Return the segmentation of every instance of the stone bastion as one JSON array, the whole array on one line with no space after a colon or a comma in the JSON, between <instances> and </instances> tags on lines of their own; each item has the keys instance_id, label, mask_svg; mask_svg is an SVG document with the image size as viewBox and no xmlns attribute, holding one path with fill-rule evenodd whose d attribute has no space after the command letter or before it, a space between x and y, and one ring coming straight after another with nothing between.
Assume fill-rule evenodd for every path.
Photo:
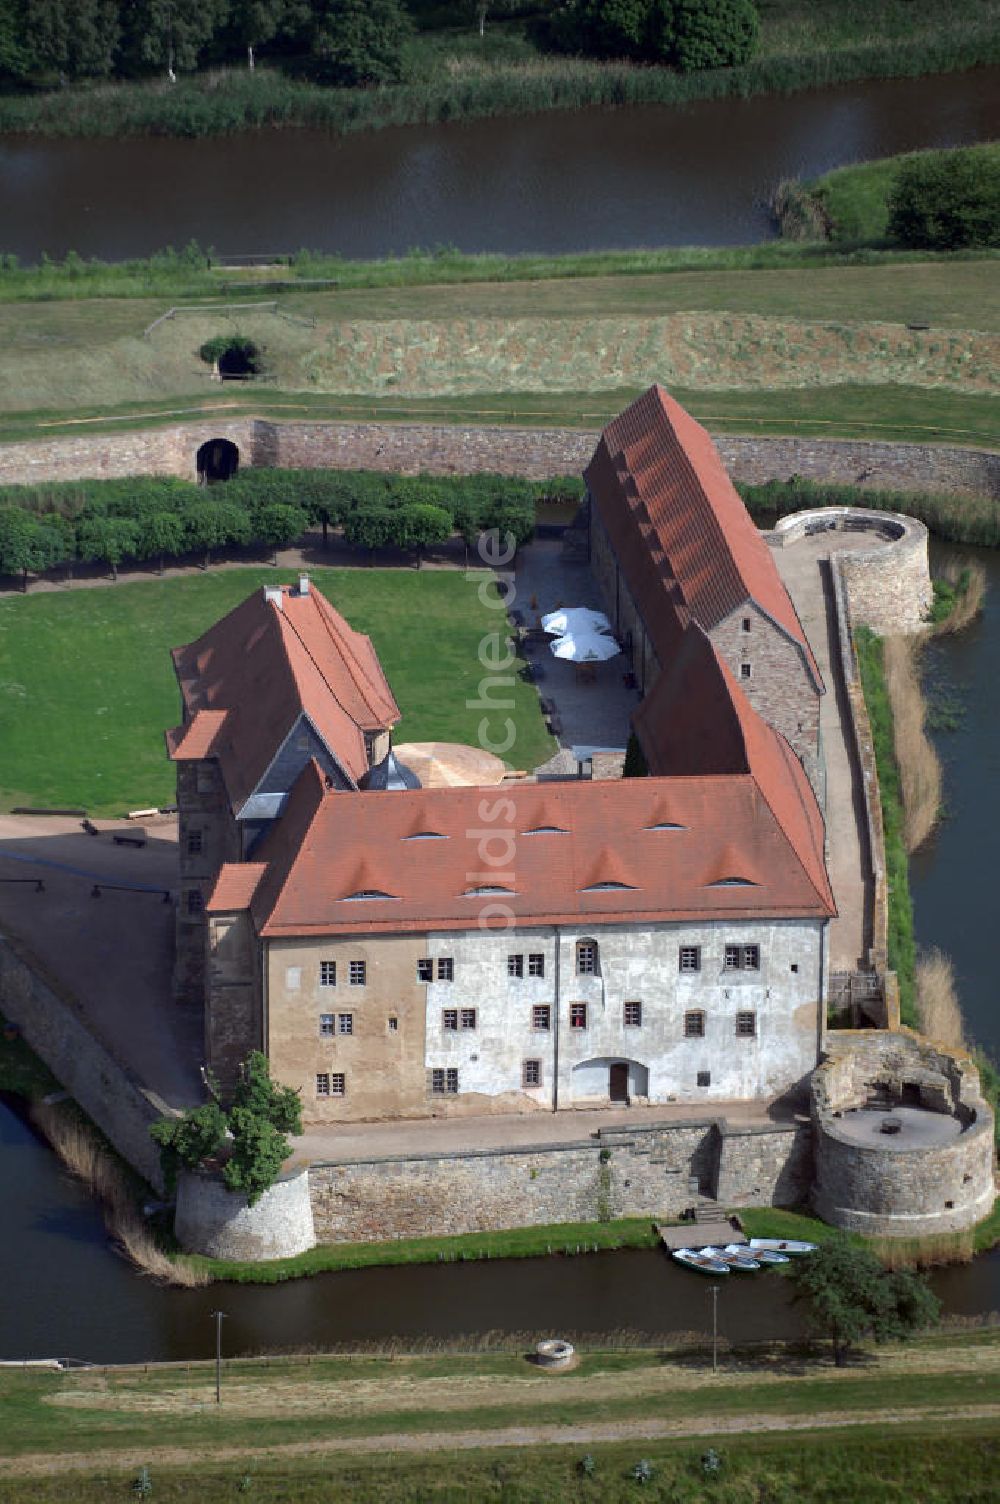
<instances>
[{"instance_id":1,"label":"stone bastion","mask_svg":"<svg viewBox=\"0 0 1000 1504\"><path fill-rule=\"evenodd\" d=\"M994 1199L994 1115L982 1095L978 1071L969 1058L904 1028L897 1032L859 1031L826 1037L827 1057L813 1074L811 1085L815 1175L811 1199L819 1216L838 1227L872 1236L921 1236L967 1230L990 1213Z\"/></svg>"},{"instance_id":2,"label":"stone bastion","mask_svg":"<svg viewBox=\"0 0 1000 1504\"><path fill-rule=\"evenodd\" d=\"M302 1169L284 1174L250 1207L244 1194L230 1192L218 1176L203 1172L182 1171L178 1178L174 1231L183 1250L221 1259L249 1262L293 1257L314 1247L316 1243L307 1171Z\"/></svg>"},{"instance_id":3,"label":"stone bastion","mask_svg":"<svg viewBox=\"0 0 1000 1504\"><path fill-rule=\"evenodd\" d=\"M831 506L794 513L779 520L767 540L772 548L785 548L807 537L821 536L830 542L830 552L841 578L852 629L864 624L879 635L918 632L924 625L933 600L928 557L928 530L922 522L902 514L839 506Z\"/></svg>"}]
</instances>

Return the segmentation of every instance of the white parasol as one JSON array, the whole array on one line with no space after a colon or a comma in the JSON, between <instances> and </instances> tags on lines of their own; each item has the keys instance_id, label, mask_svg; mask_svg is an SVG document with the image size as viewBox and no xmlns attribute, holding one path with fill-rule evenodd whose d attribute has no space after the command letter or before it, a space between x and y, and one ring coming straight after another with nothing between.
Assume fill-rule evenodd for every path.
<instances>
[{"instance_id":1,"label":"white parasol","mask_svg":"<svg viewBox=\"0 0 1000 1504\"><path fill-rule=\"evenodd\" d=\"M550 649L555 657L577 663L594 663L604 661L617 655L621 650L616 641L611 637L601 633L591 632L570 636L563 636L550 643Z\"/></svg>"},{"instance_id":2,"label":"white parasol","mask_svg":"<svg viewBox=\"0 0 1000 1504\"><path fill-rule=\"evenodd\" d=\"M610 632L611 626L609 619L602 612L582 607L572 607L559 609L542 617L542 627L548 634L575 636L582 633L587 634Z\"/></svg>"}]
</instances>

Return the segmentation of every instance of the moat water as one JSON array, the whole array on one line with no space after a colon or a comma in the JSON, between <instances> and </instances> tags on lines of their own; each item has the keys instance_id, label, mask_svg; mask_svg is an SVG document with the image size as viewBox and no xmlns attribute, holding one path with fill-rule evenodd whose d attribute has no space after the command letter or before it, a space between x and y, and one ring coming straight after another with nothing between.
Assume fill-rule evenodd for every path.
<instances>
[{"instance_id":1,"label":"moat water","mask_svg":"<svg viewBox=\"0 0 1000 1504\"><path fill-rule=\"evenodd\" d=\"M682 107L573 111L337 136L289 128L198 140L139 138L118 141L0 137L0 250L34 261L44 252L121 259L192 239L225 255L280 253L308 247L360 258L402 253L414 246L454 245L465 251L559 252L620 247L753 243L775 234L767 202L782 177L816 175L840 165L921 148L964 144L1000 136L1000 68L926 78L875 81L781 96L698 102Z\"/></svg>"}]
</instances>

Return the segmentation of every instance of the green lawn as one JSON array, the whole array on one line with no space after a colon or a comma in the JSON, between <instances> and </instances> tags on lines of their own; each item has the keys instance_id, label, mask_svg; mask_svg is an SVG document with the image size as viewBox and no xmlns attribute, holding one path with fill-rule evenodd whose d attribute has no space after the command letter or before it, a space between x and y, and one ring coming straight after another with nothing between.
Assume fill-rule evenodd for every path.
<instances>
[{"instance_id":1,"label":"green lawn","mask_svg":"<svg viewBox=\"0 0 1000 1504\"><path fill-rule=\"evenodd\" d=\"M0 417L0 441L33 441L62 435L116 432L172 425L216 413L224 417L247 412L262 418L329 421L420 422L599 429L639 394L641 387L623 387L605 391L533 392L439 398L373 400L347 396L274 395L263 389L225 402L147 402L116 407ZM996 447L998 403L996 397L895 385L877 386L846 385L778 391L697 391L673 387L672 393L710 432L824 437Z\"/></svg>"},{"instance_id":2,"label":"green lawn","mask_svg":"<svg viewBox=\"0 0 1000 1504\"><path fill-rule=\"evenodd\" d=\"M82 806L96 814L119 814L125 809L174 802L173 770L166 757L161 733L179 720L179 696L167 649L193 639L254 589L282 577L272 569L261 567L205 572L195 576L0 598L0 690L4 698L2 805ZM477 656L480 640L504 618L476 598L480 576L466 577L452 570L313 569L313 580L355 627L371 635L403 714L396 740L450 740L476 743L480 712L466 710L465 700L475 696L482 673ZM518 766L534 767L555 750L539 714L537 691L518 679L513 690L518 738L512 756Z\"/></svg>"},{"instance_id":3,"label":"green lawn","mask_svg":"<svg viewBox=\"0 0 1000 1504\"><path fill-rule=\"evenodd\" d=\"M324 1357L224 1363L221 1406L215 1407L212 1364L54 1373L0 1372L7 1456L74 1454L79 1473L0 1476L3 1501L100 1500L121 1496L148 1457L154 1498L225 1500L241 1491L266 1500L527 1500L625 1499L635 1496L628 1472L641 1456L652 1460L656 1475L642 1496L685 1504L790 1504L812 1499L838 1504L991 1499L999 1449L993 1418L973 1411L996 1405L1000 1344L994 1331L941 1334L909 1345L868 1351L847 1369L833 1370L828 1358L780 1351L724 1354L716 1376L704 1351L583 1350L576 1370L544 1376L520 1354ZM590 1429L618 1422L634 1432L629 1440L593 1442ZM453 1435L470 1430L481 1433L478 1445L457 1455L451 1448ZM522 1431L514 1446L490 1447L489 1434L513 1426ZM707 1478L701 1459L710 1443L722 1456L718 1477ZM405 1455L394 1443L416 1433L429 1453ZM560 1447L559 1427L579 1426L582 1439ZM690 1434L645 1439L666 1421ZM578 1466L585 1455L595 1458L592 1478ZM745 1433L766 1418L771 1435ZM547 1427L544 1447L530 1428ZM355 1450L373 1437L374 1455Z\"/></svg>"}]
</instances>

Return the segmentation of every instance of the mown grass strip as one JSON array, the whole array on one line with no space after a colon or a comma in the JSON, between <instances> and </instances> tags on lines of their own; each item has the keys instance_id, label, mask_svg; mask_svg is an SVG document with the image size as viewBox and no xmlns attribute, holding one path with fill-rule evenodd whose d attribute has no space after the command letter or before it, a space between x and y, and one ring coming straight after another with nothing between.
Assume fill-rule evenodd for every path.
<instances>
[{"instance_id":1,"label":"mown grass strip","mask_svg":"<svg viewBox=\"0 0 1000 1504\"><path fill-rule=\"evenodd\" d=\"M52 410L0 415L0 442L35 442L61 436L155 429L217 413L220 418L248 415L292 421L309 418L337 422L432 423L510 427L562 427L595 430L604 426L640 393L637 386L601 391L480 394L464 398L434 398L387 401L335 396L277 395L260 388L242 398L217 404L191 398L105 406L104 410ZM992 449L996 444L997 401L994 397L904 386L850 386L780 390L703 391L672 387L672 395L711 432L946 445Z\"/></svg>"},{"instance_id":2,"label":"mown grass strip","mask_svg":"<svg viewBox=\"0 0 1000 1504\"><path fill-rule=\"evenodd\" d=\"M993 1501L1000 1446L989 1422L955 1419L887 1428L874 1419L871 1426L788 1435L744 1435L713 1439L722 1465L710 1479L705 1472L706 1441L695 1438L477 1449L421 1455L266 1457L253 1454L232 1463L205 1456L182 1467L157 1465L150 1470L155 1497L190 1504L242 1495L267 1504L381 1504L474 1503L501 1498L508 1504L566 1504L570 1501L630 1499L637 1495L684 1504L746 1504L750 1500L787 1504L855 1504L875 1498L887 1504L955 1504L957 1478L965 1504ZM126 1490L137 1469L126 1473L103 1464L71 1478L47 1476L5 1480L5 1497L12 1504L63 1504L69 1485L78 1504L102 1504ZM651 1481L640 1489L633 1472L640 1457L650 1463ZM584 1457L590 1457L593 1469L582 1470Z\"/></svg>"},{"instance_id":3,"label":"mown grass strip","mask_svg":"<svg viewBox=\"0 0 1000 1504\"><path fill-rule=\"evenodd\" d=\"M649 1218L629 1218L605 1222L564 1223L432 1238L410 1238L377 1243L324 1244L294 1258L258 1263L243 1263L196 1257L191 1262L207 1270L214 1279L242 1283L268 1284L325 1272L380 1266L526 1258L555 1254L569 1256L606 1250L655 1248L659 1241Z\"/></svg>"},{"instance_id":4,"label":"mown grass strip","mask_svg":"<svg viewBox=\"0 0 1000 1504\"><path fill-rule=\"evenodd\" d=\"M915 994L915 969L916 955L913 928L913 911L908 878L908 856L904 836L904 821L900 777L894 749L892 711L884 674L882 639L862 625L855 631L855 643L863 692L871 726L881 797L888 896L888 963L898 976L902 1022L913 1027L918 1025Z\"/></svg>"}]
</instances>

